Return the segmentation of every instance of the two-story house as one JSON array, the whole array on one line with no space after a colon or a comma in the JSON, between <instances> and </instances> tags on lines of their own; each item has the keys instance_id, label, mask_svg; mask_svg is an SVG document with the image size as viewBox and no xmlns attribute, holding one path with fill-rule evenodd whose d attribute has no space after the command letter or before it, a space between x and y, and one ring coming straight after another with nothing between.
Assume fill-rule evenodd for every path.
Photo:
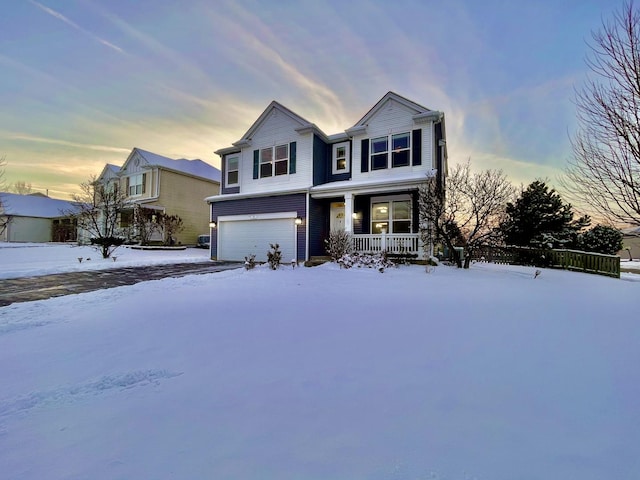
<instances>
[{"instance_id":1,"label":"two-story house","mask_svg":"<svg viewBox=\"0 0 640 480\"><path fill-rule=\"evenodd\" d=\"M140 149L134 148L122 166L121 168L107 163L97 181L106 186L115 182L126 195L129 208L122 213L120 223L123 233L131 230L134 209L139 206L171 215L177 215L183 220L183 230L175 234L175 243L195 246L198 236L209 231L209 209L203 198L219 192L221 174L220 170L200 160L173 159ZM157 232L152 240L162 240L162 232Z\"/></svg>"},{"instance_id":2,"label":"two-story house","mask_svg":"<svg viewBox=\"0 0 640 480\"><path fill-rule=\"evenodd\" d=\"M381 251L422 253L424 247L419 241L418 188L430 175L444 181L447 168L447 158L444 113L424 107L390 91L353 126L338 134L326 135L316 126L277 102L273 101L241 138L231 146L217 151L222 163L221 194L206 198L211 207L211 257L222 260L241 260L254 253L257 260L265 260L270 244L278 243L285 261L294 260L301 261L326 254L324 242L331 230L342 229L353 234L355 250L371 252Z\"/></svg>"}]
</instances>

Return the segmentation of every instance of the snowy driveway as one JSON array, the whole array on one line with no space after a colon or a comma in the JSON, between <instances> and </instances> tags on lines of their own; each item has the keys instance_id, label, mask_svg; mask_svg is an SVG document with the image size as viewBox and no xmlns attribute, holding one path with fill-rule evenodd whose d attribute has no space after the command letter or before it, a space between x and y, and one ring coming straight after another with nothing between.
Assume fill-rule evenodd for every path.
<instances>
[{"instance_id":1,"label":"snowy driveway","mask_svg":"<svg viewBox=\"0 0 640 480\"><path fill-rule=\"evenodd\" d=\"M208 261L200 263L185 263L158 265L137 266L98 271L84 271L0 280L0 307L20 302L48 299L54 297L134 284L145 281L196 274L212 273L241 267L241 263L219 262Z\"/></svg>"}]
</instances>

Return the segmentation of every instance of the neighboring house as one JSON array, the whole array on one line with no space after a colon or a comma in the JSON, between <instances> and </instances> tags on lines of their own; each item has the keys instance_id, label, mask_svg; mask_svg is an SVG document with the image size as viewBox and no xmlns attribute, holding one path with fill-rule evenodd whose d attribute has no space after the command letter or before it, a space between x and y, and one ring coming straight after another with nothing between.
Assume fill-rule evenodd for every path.
<instances>
[{"instance_id":1,"label":"neighboring house","mask_svg":"<svg viewBox=\"0 0 640 480\"><path fill-rule=\"evenodd\" d=\"M640 227L632 227L622 230L623 236L623 250L617 253L621 258L625 259L629 259L629 255L633 259L640 259Z\"/></svg>"},{"instance_id":2,"label":"neighboring house","mask_svg":"<svg viewBox=\"0 0 640 480\"><path fill-rule=\"evenodd\" d=\"M7 220L6 228L0 234L0 241L11 242L56 242L75 241L77 237L77 223L69 214L75 210L75 204L70 201L54 199L40 193L24 195L9 193L1 193L2 199L2 205L0 209L0 217Z\"/></svg>"},{"instance_id":3,"label":"neighboring house","mask_svg":"<svg viewBox=\"0 0 640 480\"><path fill-rule=\"evenodd\" d=\"M241 138L231 146L217 151L222 161L222 177L221 194L207 198L211 206L211 257L223 260L243 260L246 255L255 254L256 260L265 261L270 244L279 243L284 261L305 260L325 255L324 241L332 230L342 229L353 234L356 250L371 252L385 249L391 252L421 254L424 248L419 239L418 188L431 175L443 183L447 168L447 158L444 113L424 107L390 91L354 125L343 132L328 136L316 126L277 102L273 101Z\"/></svg>"},{"instance_id":4,"label":"neighboring house","mask_svg":"<svg viewBox=\"0 0 640 480\"><path fill-rule=\"evenodd\" d=\"M202 200L206 197L218 193L220 184L220 170L200 160L173 159L140 149L134 148L123 165L119 167L110 164L106 165L97 180L105 185L118 183L127 196L127 200L131 208L121 215L121 226L124 232L132 232L133 210L138 206L168 214L179 216L183 222L184 229L175 235L176 244L195 245L199 235L209 233L209 213L207 204ZM157 241L163 240L161 232L151 239Z\"/></svg>"}]
</instances>

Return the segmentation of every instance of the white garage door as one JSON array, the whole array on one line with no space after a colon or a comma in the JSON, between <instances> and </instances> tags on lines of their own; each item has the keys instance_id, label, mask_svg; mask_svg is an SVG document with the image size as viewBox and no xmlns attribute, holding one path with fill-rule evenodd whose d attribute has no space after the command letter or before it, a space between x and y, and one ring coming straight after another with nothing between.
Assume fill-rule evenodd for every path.
<instances>
[{"instance_id":1,"label":"white garage door","mask_svg":"<svg viewBox=\"0 0 640 480\"><path fill-rule=\"evenodd\" d=\"M295 258L296 243L294 218L238 220L226 221L219 217L218 228L218 260L244 260L245 256L255 253L257 261L267 261L267 253L270 249L270 244L278 243L281 252L283 262L289 262Z\"/></svg>"}]
</instances>

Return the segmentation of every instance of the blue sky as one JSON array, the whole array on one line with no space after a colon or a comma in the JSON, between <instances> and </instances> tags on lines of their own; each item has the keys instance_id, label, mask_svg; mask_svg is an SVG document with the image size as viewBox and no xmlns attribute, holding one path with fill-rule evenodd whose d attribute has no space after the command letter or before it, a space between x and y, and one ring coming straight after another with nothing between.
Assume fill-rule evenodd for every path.
<instances>
[{"instance_id":1,"label":"blue sky","mask_svg":"<svg viewBox=\"0 0 640 480\"><path fill-rule=\"evenodd\" d=\"M584 62L591 34L622 4L611 0L463 1L402 0L388 1L163 0L13 0L0 17L0 156L6 156L6 182L25 181L55 197L66 198L93 174L98 175L105 163L122 164L134 146L174 158L199 158L219 167L219 159L213 152L238 140L273 99L278 101L332 135L352 126L389 90L446 114L449 158L452 165L470 159L474 168L501 168L516 185L542 178L555 184L571 152L569 137L575 129L574 89L583 83L588 72Z\"/></svg>"}]
</instances>

